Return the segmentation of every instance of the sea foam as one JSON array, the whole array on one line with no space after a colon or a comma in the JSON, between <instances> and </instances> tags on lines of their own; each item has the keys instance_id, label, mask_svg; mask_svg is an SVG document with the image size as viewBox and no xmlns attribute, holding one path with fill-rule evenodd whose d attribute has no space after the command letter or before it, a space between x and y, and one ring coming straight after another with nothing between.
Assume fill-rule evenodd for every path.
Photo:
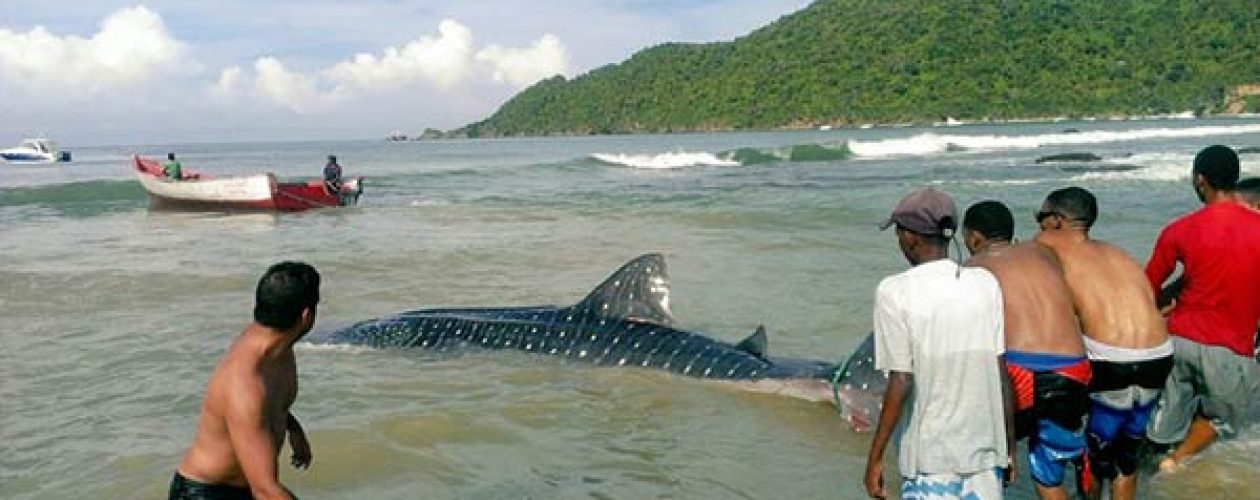
<instances>
[{"instance_id":1,"label":"sea foam","mask_svg":"<svg viewBox=\"0 0 1260 500\"><path fill-rule=\"evenodd\" d=\"M706 152L671 152L656 154L626 154L594 153L591 157L606 164L624 166L642 169L673 169L700 166L740 166L738 161L721 158L714 154Z\"/></svg>"},{"instance_id":2,"label":"sea foam","mask_svg":"<svg viewBox=\"0 0 1260 500\"><path fill-rule=\"evenodd\" d=\"M1114 131L1090 131L1027 135L966 135L923 133L911 137L873 141L850 141L849 148L854 155L861 157L920 156L941 154L954 150L979 150L1030 149L1045 146L1106 143L1171 138L1181 138L1260 133L1260 124L1191 127L1185 128L1155 128Z\"/></svg>"}]
</instances>

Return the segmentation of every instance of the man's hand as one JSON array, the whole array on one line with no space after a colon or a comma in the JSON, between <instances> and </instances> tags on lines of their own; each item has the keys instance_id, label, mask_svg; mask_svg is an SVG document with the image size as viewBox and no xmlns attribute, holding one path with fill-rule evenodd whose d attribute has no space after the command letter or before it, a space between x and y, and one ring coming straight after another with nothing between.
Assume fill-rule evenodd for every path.
<instances>
[{"instance_id":1,"label":"man's hand","mask_svg":"<svg viewBox=\"0 0 1260 500\"><path fill-rule=\"evenodd\" d=\"M286 423L290 443L293 453L291 460L291 464L297 469L308 468L313 458L309 442L300 423L293 414L289 412Z\"/></svg>"},{"instance_id":2,"label":"man's hand","mask_svg":"<svg viewBox=\"0 0 1260 500\"><path fill-rule=\"evenodd\" d=\"M868 462L866 469L864 482L867 493L871 498L880 499L885 499L887 495L884 485L884 481L882 475L883 464L880 462Z\"/></svg>"},{"instance_id":3,"label":"man's hand","mask_svg":"<svg viewBox=\"0 0 1260 500\"><path fill-rule=\"evenodd\" d=\"M309 443L304 433L300 432L290 432L290 443L293 453L291 459L291 463L294 467L299 469L308 468L311 462L313 457Z\"/></svg>"}]
</instances>

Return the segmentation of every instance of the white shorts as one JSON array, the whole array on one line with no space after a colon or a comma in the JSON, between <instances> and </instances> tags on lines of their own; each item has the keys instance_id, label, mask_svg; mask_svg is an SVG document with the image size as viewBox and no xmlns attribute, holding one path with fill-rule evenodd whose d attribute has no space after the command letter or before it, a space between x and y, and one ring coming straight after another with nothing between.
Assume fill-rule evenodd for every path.
<instances>
[{"instance_id":1,"label":"white shorts","mask_svg":"<svg viewBox=\"0 0 1260 500\"><path fill-rule=\"evenodd\" d=\"M921 474L911 478L903 478L902 487L902 499L907 500L927 500L950 499L975 500L994 500L1003 498L1002 483L1000 477L1001 471L997 468L970 474Z\"/></svg>"}]
</instances>

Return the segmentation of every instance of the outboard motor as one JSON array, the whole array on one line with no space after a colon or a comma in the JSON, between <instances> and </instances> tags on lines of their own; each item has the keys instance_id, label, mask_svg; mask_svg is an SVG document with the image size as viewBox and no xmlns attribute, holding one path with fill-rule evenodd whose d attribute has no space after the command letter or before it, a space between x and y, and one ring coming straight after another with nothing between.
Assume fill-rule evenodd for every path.
<instances>
[{"instance_id":1,"label":"outboard motor","mask_svg":"<svg viewBox=\"0 0 1260 500\"><path fill-rule=\"evenodd\" d=\"M359 198L362 193L364 178L362 177L355 177L352 183L344 183L339 194L339 201L341 206L351 206L356 205ZM350 184L353 184L353 189L348 188Z\"/></svg>"},{"instance_id":2,"label":"outboard motor","mask_svg":"<svg viewBox=\"0 0 1260 500\"><path fill-rule=\"evenodd\" d=\"M71 153L68 151L61 151L57 153L57 162L71 162Z\"/></svg>"}]
</instances>

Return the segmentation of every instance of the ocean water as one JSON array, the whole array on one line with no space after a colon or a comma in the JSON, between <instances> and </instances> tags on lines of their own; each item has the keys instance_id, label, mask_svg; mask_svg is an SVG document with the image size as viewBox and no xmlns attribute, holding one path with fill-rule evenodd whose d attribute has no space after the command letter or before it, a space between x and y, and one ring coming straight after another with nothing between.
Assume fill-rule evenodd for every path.
<instances>
[{"instance_id":1,"label":"ocean water","mask_svg":"<svg viewBox=\"0 0 1260 500\"><path fill-rule=\"evenodd\" d=\"M953 193L961 208L984 199L1002 199L1016 212L1018 238L1033 236L1033 214L1048 191L1070 185L1086 186L1099 197L1102 214L1093 235L1118 244L1144 263L1158 230L1169 220L1198 207L1187 176L1193 154L1206 145L1260 146L1260 119L1048 123L822 131L409 142L330 142L101 146L69 147L76 162L49 166L0 165L0 402L0 498L160 498L192 435L205 379L230 340L250 320L253 284L269 264L289 258L311 262L325 278L317 329L338 327L355 321L419 307L566 304L577 301L618 266L644 252L662 252L670 265L674 314L680 326L735 342L765 324L773 354L841 361L870 328L873 289L882 277L906 269L893 236L875 227L902 194L925 184ZM861 481L869 434L853 434L827 406L640 370L579 367L525 354L472 352L455 356L299 345L301 393L294 408L312 439L315 458L310 471L295 471L281 459L282 481L306 498L863 498ZM186 167L217 175L269 170L291 179L318 176L326 154L337 154L348 174L368 177L358 207L276 215L152 211L130 171L129 154L160 155L177 152ZM1260 433L1249 429L1242 438L1216 446L1186 471L1143 482L1144 498L1247 498L1260 473ZM1104 159L1086 165L1037 164L1039 156L1090 151ZM1026 466L1011 498L1033 498ZM1260 155L1243 155L1244 175L1260 175Z\"/></svg>"}]
</instances>

